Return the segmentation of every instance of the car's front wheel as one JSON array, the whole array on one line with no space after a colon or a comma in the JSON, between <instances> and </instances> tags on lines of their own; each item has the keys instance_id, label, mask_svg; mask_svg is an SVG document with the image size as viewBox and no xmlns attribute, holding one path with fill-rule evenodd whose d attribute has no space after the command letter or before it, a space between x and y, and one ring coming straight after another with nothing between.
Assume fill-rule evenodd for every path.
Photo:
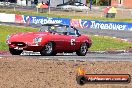
<instances>
[{"instance_id":1,"label":"car's front wheel","mask_svg":"<svg viewBox=\"0 0 132 88\"><path fill-rule=\"evenodd\" d=\"M40 52L41 55L45 56L49 56L53 54L53 43L52 42L48 42Z\"/></svg>"},{"instance_id":2,"label":"car's front wheel","mask_svg":"<svg viewBox=\"0 0 132 88\"><path fill-rule=\"evenodd\" d=\"M88 48L87 44L86 43L82 43L79 49L76 53L78 56L85 56L87 54Z\"/></svg>"},{"instance_id":3,"label":"car's front wheel","mask_svg":"<svg viewBox=\"0 0 132 88\"><path fill-rule=\"evenodd\" d=\"M18 50L11 48L9 48L10 53L13 55L19 55L24 51L22 50Z\"/></svg>"}]
</instances>

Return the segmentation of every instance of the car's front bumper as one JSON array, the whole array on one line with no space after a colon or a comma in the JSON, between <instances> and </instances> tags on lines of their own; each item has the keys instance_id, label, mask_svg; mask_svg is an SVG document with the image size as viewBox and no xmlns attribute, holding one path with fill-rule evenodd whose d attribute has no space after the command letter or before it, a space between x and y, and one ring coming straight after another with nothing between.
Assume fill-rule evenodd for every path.
<instances>
[{"instance_id":1,"label":"car's front bumper","mask_svg":"<svg viewBox=\"0 0 132 88\"><path fill-rule=\"evenodd\" d=\"M19 50L24 50L31 51L40 52L38 51L42 50L43 46L38 44L34 44L32 43L31 45L31 43L17 42L13 42L8 44L9 48L11 48Z\"/></svg>"}]
</instances>

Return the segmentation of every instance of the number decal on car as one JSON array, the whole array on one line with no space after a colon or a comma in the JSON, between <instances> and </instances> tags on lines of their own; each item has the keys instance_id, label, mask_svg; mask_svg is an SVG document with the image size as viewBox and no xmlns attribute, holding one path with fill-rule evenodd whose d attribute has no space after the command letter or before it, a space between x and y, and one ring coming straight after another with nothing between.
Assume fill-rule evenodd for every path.
<instances>
[{"instance_id":1,"label":"number decal on car","mask_svg":"<svg viewBox=\"0 0 132 88\"><path fill-rule=\"evenodd\" d=\"M75 39L71 39L71 45L75 45Z\"/></svg>"}]
</instances>

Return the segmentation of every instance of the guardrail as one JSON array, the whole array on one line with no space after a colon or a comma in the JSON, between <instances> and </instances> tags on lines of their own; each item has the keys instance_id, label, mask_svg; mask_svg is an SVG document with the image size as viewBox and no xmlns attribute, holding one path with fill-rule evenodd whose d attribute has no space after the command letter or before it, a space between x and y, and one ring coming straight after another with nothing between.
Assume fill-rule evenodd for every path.
<instances>
[{"instance_id":1,"label":"guardrail","mask_svg":"<svg viewBox=\"0 0 132 88\"><path fill-rule=\"evenodd\" d=\"M103 29L118 30L132 30L132 23L124 22L110 22L106 21L90 20L86 20L76 19L60 18L49 17L37 16L30 16L22 15L12 14L0 13L0 22L7 22L18 23L29 24L27 25L32 24L39 24L54 23L58 23L70 25L80 28L81 28L85 29L83 28L99 29Z\"/></svg>"}]
</instances>

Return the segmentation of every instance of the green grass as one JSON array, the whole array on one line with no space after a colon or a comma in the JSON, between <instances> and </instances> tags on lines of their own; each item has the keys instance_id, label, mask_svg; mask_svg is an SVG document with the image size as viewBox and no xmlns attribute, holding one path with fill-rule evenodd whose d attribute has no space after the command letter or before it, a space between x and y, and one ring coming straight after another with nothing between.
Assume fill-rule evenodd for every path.
<instances>
[{"instance_id":1,"label":"green grass","mask_svg":"<svg viewBox=\"0 0 132 88\"><path fill-rule=\"evenodd\" d=\"M132 43L127 42L119 40L120 39L114 39L110 37L92 36L91 37L93 41L93 44L91 48L90 47L90 51L94 51L105 50L116 50L127 49L128 47L132 47ZM1 51L6 50L7 52L8 48L8 47L5 42L6 40L7 35L14 33L21 32L36 31L37 31L37 29L28 27L20 27L10 26L0 25L0 50L3 50Z\"/></svg>"},{"instance_id":2,"label":"green grass","mask_svg":"<svg viewBox=\"0 0 132 88\"><path fill-rule=\"evenodd\" d=\"M61 18L70 18L79 19L92 20L99 20L106 21L119 22L132 22L132 19L122 19L124 18L119 19L115 18L116 19L110 18L101 17L87 16L79 16L81 15L76 16L72 15L72 16L60 14L50 13L46 12L48 13L38 13L35 11L14 11L11 9L6 10L8 9L0 9L0 13L11 13L25 15L38 16L54 17Z\"/></svg>"},{"instance_id":3,"label":"green grass","mask_svg":"<svg viewBox=\"0 0 132 88\"><path fill-rule=\"evenodd\" d=\"M124 50L130 48L128 47L132 47L132 43L123 41L119 39L110 37L98 36L91 36L92 40L93 40L93 44L91 48L90 49L90 50L95 51L103 51L106 50L104 51L115 50Z\"/></svg>"},{"instance_id":4,"label":"green grass","mask_svg":"<svg viewBox=\"0 0 132 88\"><path fill-rule=\"evenodd\" d=\"M10 26L0 25L0 50L8 50L8 48L5 42L6 42L7 35L9 35L13 33L20 32L25 32L32 31L36 31L36 29L28 27L20 27Z\"/></svg>"}]
</instances>

